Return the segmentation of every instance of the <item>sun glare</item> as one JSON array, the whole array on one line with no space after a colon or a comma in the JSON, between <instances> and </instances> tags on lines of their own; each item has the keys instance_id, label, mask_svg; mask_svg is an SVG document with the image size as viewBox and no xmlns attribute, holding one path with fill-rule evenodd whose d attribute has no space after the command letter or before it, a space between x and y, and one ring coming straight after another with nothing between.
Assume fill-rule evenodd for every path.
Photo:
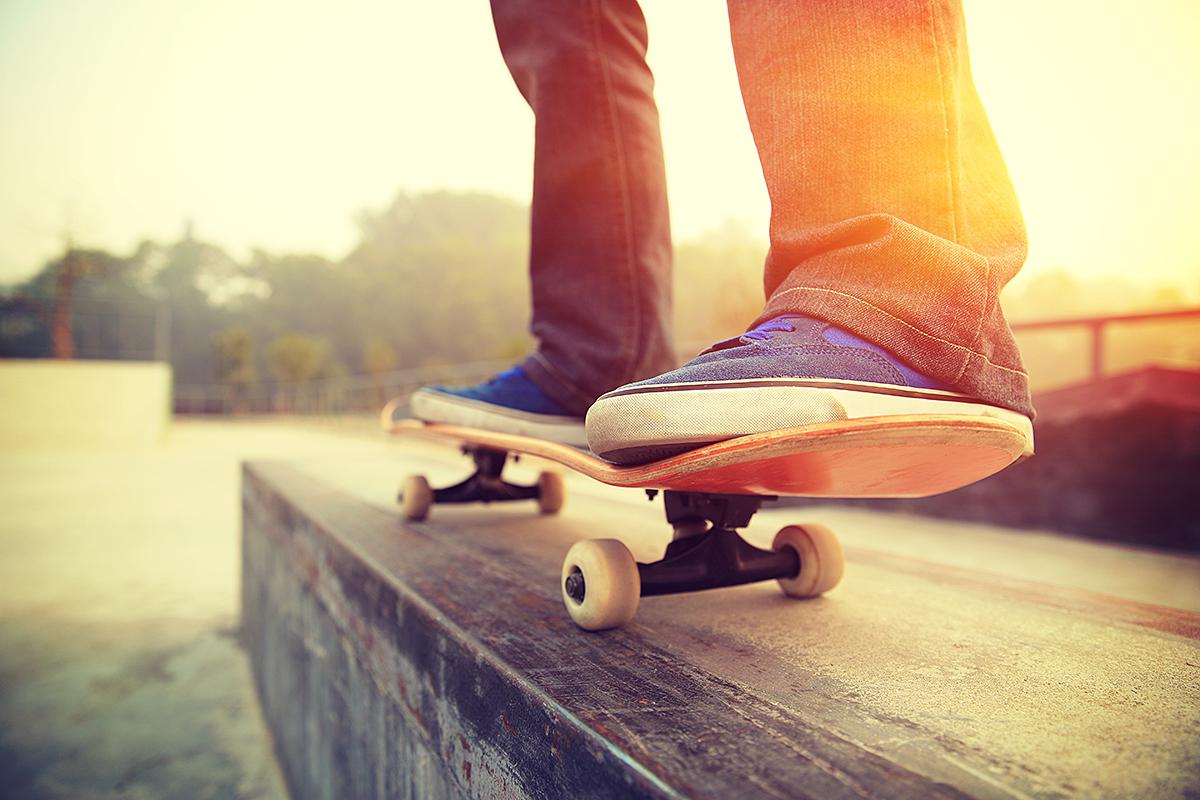
<instances>
[{"instance_id":1,"label":"sun glare","mask_svg":"<svg viewBox=\"0 0 1200 800\"><path fill-rule=\"evenodd\" d=\"M253 246L339 255L354 242L357 210L384 205L397 190L474 189L527 198L532 166L532 117L509 79L495 43L487 4L477 0L441 4L360 2L299 7L276 0L191 6L138 2L72 5L15 0L0 7L0 109L0 280L10 281L33 272L60 249L64 235L97 246L123 250L145 237L170 239L191 219L200 235L243 253ZM1031 239L1030 270L1066 268L1080 275L1137 273L1196 289L1200 170L1200 6L1188 0L1101 3L1078 0L990 2L967 0L966 11L975 75L1020 195ZM765 238L768 203L737 87L723 4L645 2L662 117L675 233L683 241L739 218Z\"/></svg>"}]
</instances>

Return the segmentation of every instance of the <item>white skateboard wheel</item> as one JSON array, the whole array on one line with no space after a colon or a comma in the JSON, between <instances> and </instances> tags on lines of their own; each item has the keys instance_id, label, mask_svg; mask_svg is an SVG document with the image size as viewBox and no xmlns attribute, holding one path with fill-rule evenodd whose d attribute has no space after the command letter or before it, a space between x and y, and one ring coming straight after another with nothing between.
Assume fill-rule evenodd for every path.
<instances>
[{"instance_id":1,"label":"white skateboard wheel","mask_svg":"<svg viewBox=\"0 0 1200 800\"><path fill-rule=\"evenodd\" d=\"M551 471L542 471L538 477L538 506L541 513L547 515L553 515L560 511L565 501L565 486L562 477L559 473Z\"/></svg>"},{"instance_id":2,"label":"white skateboard wheel","mask_svg":"<svg viewBox=\"0 0 1200 800\"><path fill-rule=\"evenodd\" d=\"M776 534L772 549L778 551L786 547L794 549L799 557L801 571L794 577L777 579L784 593L793 597L814 597L822 594L837 586L843 574L844 560L841 544L829 528L817 524L787 525Z\"/></svg>"},{"instance_id":3,"label":"white skateboard wheel","mask_svg":"<svg viewBox=\"0 0 1200 800\"><path fill-rule=\"evenodd\" d=\"M634 557L623 543L614 539L596 539L577 542L568 552L563 564L561 576L562 595L569 614L575 623L584 630L597 631L622 626L634 617L640 598L640 577Z\"/></svg>"},{"instance_id":4,"label":"white skateboard wheel","mask_svg":"<svg viewBox=\"0 0 1200 800\"><path fill-rule=\"evenodd\" d=\"M420 475L414 475L406 478L402 485L401 496L402 509L405 520L420 521L426 519L433 503L433 492L426 478Z\"/></svg>"}]
</instances>

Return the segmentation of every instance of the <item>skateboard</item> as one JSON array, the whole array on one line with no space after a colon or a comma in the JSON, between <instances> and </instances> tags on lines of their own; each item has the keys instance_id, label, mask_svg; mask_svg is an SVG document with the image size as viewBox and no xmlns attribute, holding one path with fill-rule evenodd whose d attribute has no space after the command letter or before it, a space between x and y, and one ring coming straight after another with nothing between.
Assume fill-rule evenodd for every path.
<instances>
[{"instance_id":1,"label":"skateboard","mask_svg":"<svg viewBox=\"0 0 1200 800\"><path fill-rule=\"evenodd\" d=\"M409 419L393 420L391 405L383 411L383 428L393 435L428 439L456 446L474 462L474 473L456 485L434 489L421 474L405 479L399 498L406 520L426 520L434 504L534 500L542 514L556 514L563 506L566 491L559 471L542 471L534 485L518 485L504 480L502 473L508 460L530 455L607 484L645 490L652 500L661 492L672 538L659 562L639 563L619 539L586 539L571 546L561 569L561 592L569 615L580 628L593 631L622 626L633 618L641 597L724 587L775 579L788 597L816 597L836 586L843 574L843 555L837 538L827 527L811 523L788 525L779 530L769 551L754 546L738 535L764 503L786 496L857 498L927 496L956 489L991 475L1019 459L1028 447L1024 433L1004 420L964 415L860 418L737 437L638 466L615 466L584 450L536 438Z\"/></svg>"}]
</instances>

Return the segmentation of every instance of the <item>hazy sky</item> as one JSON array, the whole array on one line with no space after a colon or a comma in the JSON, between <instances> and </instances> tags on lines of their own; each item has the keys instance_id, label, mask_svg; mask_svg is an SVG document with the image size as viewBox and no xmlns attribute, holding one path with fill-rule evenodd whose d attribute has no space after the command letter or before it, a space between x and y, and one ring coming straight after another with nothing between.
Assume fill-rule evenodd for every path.
<instances>
[{"instance_id":1,"label":"hazy sky","mask_svg":"<svg viewBox=\"0 0 1200 800\"><path fill-rule=\"evenodd\" d=\"M273 250L314 250L337 258L355 241L354 213L386 204L398 189L480 189L528 199L532 162L532 116L512 84L498 53L486 1L344 0L335 4L276 0L0 0L0 282L23 277L56 252L68 231L78 243L125 251L142 238L173 239L190 218L198 235L243 254L256 245ZM976 78L1017 184L1031 234L1031 267L1066 266L1083 273L1135 273L1197 285L1200 274L1200 1L1182 0L967 0L967 18ZM747 219L765 238L768 203L737 89L723 3L712 0L646 0L676 235L689 238L731 217Z\"/></svg>"}]
</instances>

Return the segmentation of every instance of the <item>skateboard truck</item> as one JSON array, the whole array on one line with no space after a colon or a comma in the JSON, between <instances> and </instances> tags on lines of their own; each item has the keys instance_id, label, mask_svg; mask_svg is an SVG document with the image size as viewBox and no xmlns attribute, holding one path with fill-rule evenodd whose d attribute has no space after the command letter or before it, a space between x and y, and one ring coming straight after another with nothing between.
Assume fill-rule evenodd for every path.
<instances>
[{"instance_id":1,"label":"skateboard truck","mask_svg":"<svg viewBox=\"0 0 1200 800\"><path fill-rule=\"evenodd\" d=\"M499 451L480 448L471 448L463 447L463 453L472 457L477 471L460 483L433 491L433 502L438 503L491 502L495 501L536 499L539 495L538 485L524 486L510 483L503 480L501 474L509 454Z\"/></svg>"},{"instance_id":2,"label":"skateboard truck","mask_svg":"<svg viewBox=\"0 0 1200 800\"><path fill-rule=\"evenodd\" d=\"M416 521L425 519L432 504L491 502L536 499L542 514L553 514L562 508L564 493L561 477L558 473L547 471L540 473L536 484L530 485L513 484L504 480L501 474L510 456L515 460L517 456L502 450L466 445L461 448L463 453L471 457L476 470L465 480L451 486L433 489L423 476L411 476L404 482L399 497L407 519Z\"/></svg>"},{"instance_id":3,"label":"skateboard truck","mask_svg":"<svg viewBox=\"0 0 1200 800\"><path fill-rule=\"evenodd\" d=\"M663 494L667 520L676 532L662 559L651 563L637 563L628 548L617 539L594 539L577 542L566 555L561 574L563 599L572 618L582 629L597 630L621 626L633 618L641 597L727 587L773 579L778 581L785 594L795 597L816 597L834 586L841 578L843 563L841 548L832 532L820 525L788 525L778 532L769 551L746 542L736 530L745 527L764 502L775 500L775 496L710 493L666 490ZM658 490L646 490L652 500Z\"/></svg>"},{"instance_id":4,"label":"skateboard truck","mask_svg":"<svg viewBox=\"0 0 1200 800\"><path fill-rule=\"evenodd\" d=\"M795 576L800 572L799 556L792 548L775 551L761 549L745 541L735 530L747 526L754 514L764 502L777 500L774 496L711 494L664 491L664 503L667 520L675 528L676 538L667 545L663 558L653 563L637 563L642 597L702 590Z\"/></svg>"},{"instance_id":5,"label":"skateboard truck","mask_svg":"<svg viewBox=\"0 0 1200 800\"><path fill-rule=\"evenodd\" d=\"M746 527L753 515L764 502L777 500L774 496L715 494L665 491L664 502L667 520L675 528L676 538L668 544L663 558L656 562L636 564L642 597L695 591L739 585L773 579L789 579L799 575L801 564L796 550L789 547L777 551L758 548L745 541L734 529ZM564 594L581 605L586 600L586 581L581 571L571 571L564 580ZM647 495L653 500L659 490L647 490Z\"/></svg>"}]
</instances>

